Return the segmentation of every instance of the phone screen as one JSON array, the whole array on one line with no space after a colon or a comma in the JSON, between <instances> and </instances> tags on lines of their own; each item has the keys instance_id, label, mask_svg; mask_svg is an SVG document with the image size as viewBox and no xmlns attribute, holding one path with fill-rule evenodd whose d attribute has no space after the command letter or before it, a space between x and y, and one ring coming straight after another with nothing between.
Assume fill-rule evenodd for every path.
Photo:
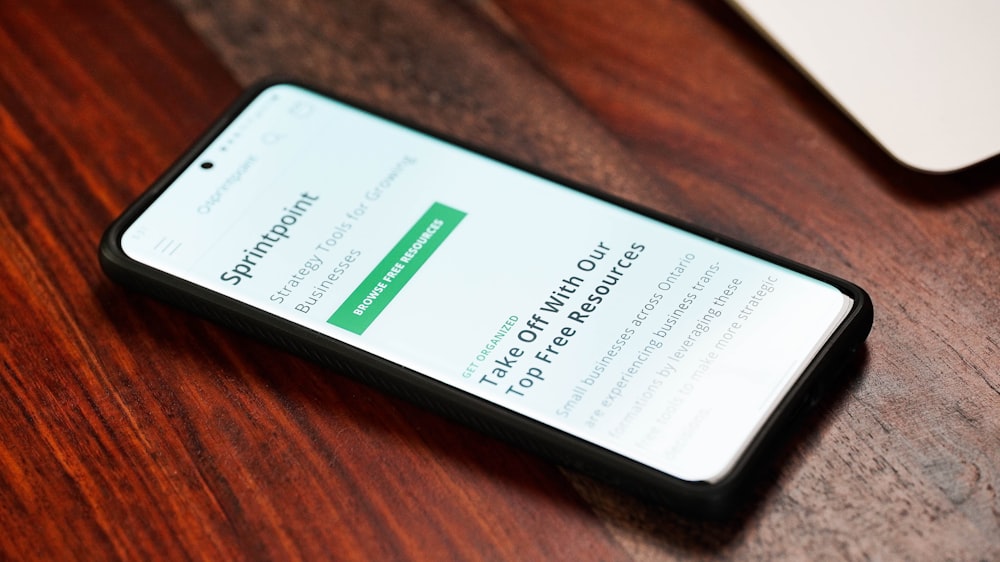
<instances>
[{"instance_id":1,"label":"phone screen","mask_svg":"<svg viewBox=\"0 0 1000 562\"><path fill-rule=\"evenodd\" d=\"M341 341L684 480L714 482L725 476L777 405L850 310L853 301L838 288L292 85L265 88L122 234L122 248L128 257Z\"/></svg>"}]
</instances>

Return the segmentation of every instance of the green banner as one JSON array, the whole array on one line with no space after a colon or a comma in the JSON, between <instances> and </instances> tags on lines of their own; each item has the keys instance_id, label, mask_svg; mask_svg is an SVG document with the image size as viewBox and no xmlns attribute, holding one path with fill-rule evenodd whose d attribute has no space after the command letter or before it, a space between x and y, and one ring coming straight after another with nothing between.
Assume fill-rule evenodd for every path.
<instances>
[{"instance_id":1,"label":"green banner","mask_svg":"<svg viewBox=\"0 0 1000 562\"><path fill-rule=\"evenodd\" d=\"M439 203L434 203L377 265L326 322L359 335L363 333L431 256L464 217L466 213Z\"/></svg>"}]
</instances>

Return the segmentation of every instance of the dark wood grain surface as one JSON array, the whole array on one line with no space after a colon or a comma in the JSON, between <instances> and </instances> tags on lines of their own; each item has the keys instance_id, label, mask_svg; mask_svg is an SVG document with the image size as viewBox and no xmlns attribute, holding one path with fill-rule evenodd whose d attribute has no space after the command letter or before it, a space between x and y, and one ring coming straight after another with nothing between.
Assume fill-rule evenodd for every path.
<instances>
[{"instance_id":1,"label":"dark wood grain surface","mask_svg":"<svg viewBox=\"0 0 1000 562\"><path fill-rule=\"evenodd\" d=\"M935 177L907 171L889 159L720 2L630 0L618 3L562 0L298 2L272 5L237 0L47 2L0 4L0 344L0 559L540 559L592 560L702 558L994 559L1000 557L1000 305L1000 165L995 160L960 174ZM856 281L871 291L877 316L866 353L839 391L812 416L759 480L748 507L721 524L688 520L491 440L301 360L124 290L105 280L96 262L96 245L102 230L248 82L273 73L296 76L536 165L601 187Z\"/></svg>"}]
</instances>

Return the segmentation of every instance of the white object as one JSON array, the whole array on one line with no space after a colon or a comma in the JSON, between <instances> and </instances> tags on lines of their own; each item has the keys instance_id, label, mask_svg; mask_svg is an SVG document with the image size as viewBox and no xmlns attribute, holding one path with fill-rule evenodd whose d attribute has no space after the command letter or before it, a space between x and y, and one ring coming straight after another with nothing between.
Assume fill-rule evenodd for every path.
<instances>
[{"instance_id":1,"label":"white object","mask_svg":"<svg viewBox=\"0 0 1000 562\"><path fill-rule=\"evenodd\" d=\"M869 134L880 145L903 164L927 172L943 173L962 169L1000 153L1000 0L729 0L732 4Z\"/></svg>"}]
</instances>

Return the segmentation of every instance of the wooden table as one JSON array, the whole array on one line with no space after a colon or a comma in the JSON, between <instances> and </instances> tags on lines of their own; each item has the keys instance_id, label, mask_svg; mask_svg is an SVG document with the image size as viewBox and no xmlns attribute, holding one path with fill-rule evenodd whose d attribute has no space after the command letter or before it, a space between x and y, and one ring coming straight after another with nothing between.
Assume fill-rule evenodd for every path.
<instances>
[{"instance_id":1,"label":"wooden table","mask_svg":"<svg viewBox=\"0 0 1000 562\"><path fill-rule=\"evenodd\" d=\"M1000 163L992 161L957 175L929 176L906 170L886 156L720 1L588 0L400 0L324 2L308 0L267 8L233 0L0 2L0 359L0 559L542 559L591 560L699 558L998 559L1000 547ZM513 156L854 280L871 291L877 315L865 355L836 394L803 422L795 438L767 468L745 509L720 523L689 520L559 468L301 360L116 286L103 277L96 260L96 243L105 227L248 82L273 72L296 76Z\"/></svg>"}]
</instances>

